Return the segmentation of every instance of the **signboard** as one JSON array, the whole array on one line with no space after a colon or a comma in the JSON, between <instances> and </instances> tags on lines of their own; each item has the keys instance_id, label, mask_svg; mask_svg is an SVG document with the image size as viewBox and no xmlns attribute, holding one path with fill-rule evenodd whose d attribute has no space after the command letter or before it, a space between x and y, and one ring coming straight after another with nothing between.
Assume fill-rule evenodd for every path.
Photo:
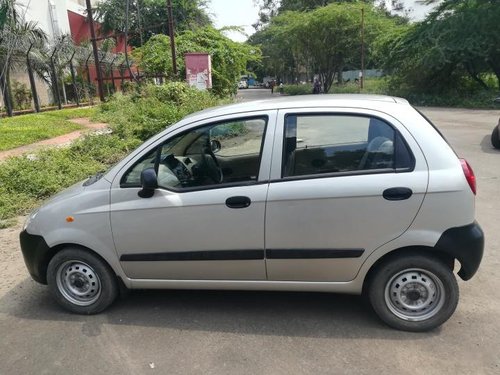
<instances>
[{"instance_id":1,"label":"signboard","mask_svg":"<svg viewBox=\"0 0 500 375\"><path fill-rule=\"evenodd\" d=\"M209 53L186 53L185 56L186 76L186 80L190 86L198 88L200 90L204 90L208 89L212 87L211 64L211 59Z\"/></svg>"}]
</instances>

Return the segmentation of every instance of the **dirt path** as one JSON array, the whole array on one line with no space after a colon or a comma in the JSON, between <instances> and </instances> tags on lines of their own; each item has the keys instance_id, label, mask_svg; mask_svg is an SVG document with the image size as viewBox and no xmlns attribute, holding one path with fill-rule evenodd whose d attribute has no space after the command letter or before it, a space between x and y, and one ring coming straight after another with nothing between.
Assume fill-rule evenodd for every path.
<instances>
[{"instance_id":1,"label":"dirt path","mask_svg":"<svg viewBox=\"0 0 500 375\"><path fill-rule=\"evenodd\" d=\"M73 141L81 137L82 135L91 131L103 130L108 127L106 123L91 123L89 118L76 118L67 120L84 127L84 129L68 133L57 137L44 140L31 144L18 147L13 149L0 152L0 162L10 157L23 155L24 154L33 152L43 148L63 146L62 147L69 145Z\"/></svg>"}]
</instances>

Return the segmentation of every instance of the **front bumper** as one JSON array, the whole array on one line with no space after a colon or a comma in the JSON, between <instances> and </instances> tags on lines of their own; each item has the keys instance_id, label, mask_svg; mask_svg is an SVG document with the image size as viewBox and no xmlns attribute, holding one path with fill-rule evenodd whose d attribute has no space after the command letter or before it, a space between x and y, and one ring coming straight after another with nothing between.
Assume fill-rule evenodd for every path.
<instances>
[{"instance_id":1,"label":"front bumper","mask_svg":"<svg viewBox=\"0 0 500 375\"><path fill-rule=\"evenodd\" d=\"M43 284L47 284L46 273L50 256L50 249L42 236L30 234L25 230L20 233L20 244L26 266L32 278L36 281Z\"/></svg>"},{"instance_id":2,"label":"front bumper","mask_svg":"<svg viewBox=\"0 0 500 375\"><path fill-rule=\"evenodd\" d=\"M479 267L483 256L484 246L484 234L478 223L475 222L466 226L451 228L445 231L440 238L435 247L436 250L447 254L457 259L461 265L458 275L464 280L468 280L473 277Z\"/></svg>"}]
</instances>

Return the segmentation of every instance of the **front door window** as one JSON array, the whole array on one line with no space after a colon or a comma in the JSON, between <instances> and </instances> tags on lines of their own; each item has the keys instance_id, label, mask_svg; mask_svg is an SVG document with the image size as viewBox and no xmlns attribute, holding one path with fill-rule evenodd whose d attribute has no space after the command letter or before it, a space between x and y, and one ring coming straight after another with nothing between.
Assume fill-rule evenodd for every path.
<instances>
[{"instance_id":1,"label":"front door window","mask_svg":"<svg viewBox=\"0 0 500 375\"><path fill-rule=\"evenodd\" d=\"M132 167L123 177L121 183L122 187L140 187L140 173L147 168L156 168L159 186L171 190L179 190L232 183L257 181L260 163L261 152L267 120L263 118L253 118L251 119L235 120L208 125L184 132L170 139L159 147L149 152Z\"/></svg>"}]
</instances>

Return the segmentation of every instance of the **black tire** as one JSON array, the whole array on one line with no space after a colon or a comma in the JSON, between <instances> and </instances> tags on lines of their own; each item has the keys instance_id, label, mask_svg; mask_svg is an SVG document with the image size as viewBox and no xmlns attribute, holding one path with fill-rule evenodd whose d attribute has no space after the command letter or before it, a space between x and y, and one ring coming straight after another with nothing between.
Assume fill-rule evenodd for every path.
<instances>
[{"instance_id":1,"label":"black tire","mask_svg":"<svg viewBox=\"0 0 500 375\"><path fill-rule=\"evenodd\" d=\"M459 298L459 291L457 281L450 267L438 258L424 254L413 254L403 254L389 259L375 269L368 287L368 297L373 308L379 317L387 324L392 327L400 330L417 332L431 330L439 326L449 319L456 309Z\"/></svg>"},{"instance_id":2,"label":"black tire","mask_svg":"<svg viewBox=\"0 0 500 375\"><path fill-rule=\"evenodd\" d=\"M500 149L500 138L499 131L500 126L497 125L494 129L491 135L491 142L494 148L499 149Z\"/></svg>"},{"instance_id":3,"label":"black tire","mask_svg":"<svg viewBox=\"0 0 500 375\"><path fill-rule=\"evenodd\" d=\"M119 293L119 289L116 277L111 268L100 258L89 251L77 248L67 248L60 251L53 257L49 263L47 273L47 279L49 288L55 299L62 307L69 311L74 313L87 315L96 314L102 311L111 305L114 301Z\"/></svg>"}]
</instances>

